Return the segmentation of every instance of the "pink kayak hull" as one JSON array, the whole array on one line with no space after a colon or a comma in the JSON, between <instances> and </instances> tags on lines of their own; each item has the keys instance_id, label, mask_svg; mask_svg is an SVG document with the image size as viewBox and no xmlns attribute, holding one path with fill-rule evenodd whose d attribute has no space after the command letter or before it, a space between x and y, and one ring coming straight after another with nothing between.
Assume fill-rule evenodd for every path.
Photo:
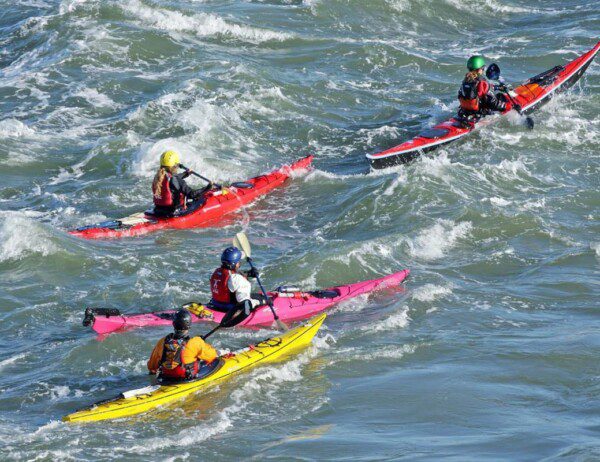
<instances>
[{"instance_id":1,"label":"pink kayak hull","mask_svg":"<svg viewBox=\"0 0 600 462\"><path fill-rule=\"evenodd\" d=\"M380 289L397 286L406 279L410 271L406 269L399 272L377 279L324 289L326 291L337 291L339 295L331 298L320 298L304 293L302 297L284 297L274 293L270 293L274 298L274 307L278 315L283 322L291 322L303 320L323 311L340 302ZM92 327L98 334L107 334L118 330L143 327L172 325L172 321L168 318L174 314L174 309L149 313L128 315L95 315ZM268 306L264 305L259 307L246 319L238 326L253 327L270 327L273 323L273 316ZM192 322L212 322L219 323L225 314L205 307L205 314L199 317L192 313Z\"/></svg>"}]
</instances>

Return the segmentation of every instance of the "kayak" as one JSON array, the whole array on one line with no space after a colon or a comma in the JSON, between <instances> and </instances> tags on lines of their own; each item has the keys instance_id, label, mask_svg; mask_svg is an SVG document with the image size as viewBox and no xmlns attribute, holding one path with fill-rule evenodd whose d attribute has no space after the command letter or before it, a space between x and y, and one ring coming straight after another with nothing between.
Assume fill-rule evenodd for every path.
<instances>
[{"instance_id":1,"label":"kayak","mask_svg":"<svg viewBox=\"0 0 600 462\"><path fill-rule=\"evenodd\" d=\"M198 378L185 382L151 386L122 393L115 398L101 401L63 417L63 421L72 422L87 422L121 418L143 413L173 401L181 399L204 388L209 385L220 381L240 371L261 363L270 363L278 360L282 357L309 345L324 321L326 314L321 314L302 325L275 337L270 338L233 353L222 356L210 364L203 366L200 370Z\"/></svg>"},{"instance_id":2,"label":"kayak","mask_svg":"<svg viewBox=\"0 0 600 462\"><path fill-rule=\"evenodd\" d=\"M296 288L282 287L275 291L267 293L272 298L274 308L282 322L291 322L306 319L342 301L380 289L397 286L406 279L410 271L406 269L381 278L320 290L303 292ZM83 325L92 327L98 334L107 334L118 330L152 326L171 326L176 310L170 310L128 315L121 314L118 309L106 308L87 308L85 314ZM209 322L220 323L225 313L210 306L192 302L184 305L192 314L192 322ZM273 316L268 305L260 305L247 318L238 325L248 327L270 327L274 322Z\"/></svg>"},{"instance_id":3,"label":"kayak","mask_svg":"<svg viewBox=\"0 0 600 462\"><path fill-rule=\"evenodd\" d=\"M84 226L67 232L78 237L88 239L132 237L145 234L163 229L186 229L191 228L213 226L225 215L238 209L281 185L291 176L292 172L309 168L313 159L311 155L266 174L255 177L243 182L234 183L228 187L207 192L201 199L188 204L187 209L174 217L160 217L153 215L152 209L148 211L133 214L125 218Z\"/></svg>"},{"instance_id":4,"label":"kayak","mask_svg":"<svg viewBox=\"0 0 600 462\"><path fill-rule=\"evenodd\" d=\"M455 117L427 129L412 139L387 150L378 153L366 155L372 167L376 169L409 162L426 152L430 151L463 138L479 127L487 125L493 121L500 120L498 116L506 115L509 111L500 114L498 113L493 116L485 116L474 122L468 123ZM528 114L545 104L555 95L569 88L576 83L587 69L600 49L600 41L594 48L565 65L557 66L529 79L521 85L510 91L511 96L521 108L523 114Z\"/></svg>"}]
</instances>

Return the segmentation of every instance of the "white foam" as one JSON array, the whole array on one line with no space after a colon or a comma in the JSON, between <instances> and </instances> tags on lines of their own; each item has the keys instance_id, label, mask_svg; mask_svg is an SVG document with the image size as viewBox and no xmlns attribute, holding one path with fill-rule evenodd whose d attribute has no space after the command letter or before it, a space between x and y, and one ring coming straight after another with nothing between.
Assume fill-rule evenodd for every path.
<instances>
[{"instance_id":1,"label":"white foam","mask_svg":"<svg viewBox=\"0 0 600 462\"><path fill-rule=\"evenodd\" d=\"M105 95L101 93L99 93L97 89L91 88L83 88L73 94L84 99L92 105L96 106L105 107L117 107L117 105L112 99Z\"/></svg>"},{"instance_id":2,"label":"white foam","mask_svg":"<svg viewBox=\"0 0 600 462\"><path fill-rule=\"evenodd\" d=\"M363 331L376 332L386 331L391 330L395 330L406 327L409 323L411 319L408 314L408 307L404 306L401 312L397 312L382 320L363 327L362 328Z\"/></svg>"},{"instance_id":3,"label":"white foam","mask_svg":"<svg viewBox=\"0 0 600 462\"><path fill-rule=\"evenodd\" d=\"M406 354L413 354L416 350L416 346L407 344L400 346L390 346L372 351L361 356L361 360L367 360L390 359L399 359L403 358Z\"/></svg>"},{"instance_id":4,"label":"white foam","mask_svg":"<svg viewBox=\"0 0 600 462\"><path fill-rule=\"evenodd\" d=\"M71 13L77 9L80 5L82 5L88 1L86 0L63 0L60 4L59 9L59 13L62 15L66 14Z\"/></svg>"},{"instance_id":5,"label":"white foam","mask_svg":"<svg viewBox=\"0 0 600 462\"><path fill-rule=\"evenodd\" d=\"M431 260L443 257L447 250L451 249L456 243L460 239L468 235L473 225L469 222L463 222L456 224L452 220L439 219L436 224L424 230L414 239L408 241L410 255L427 260Z\"/></svg>"},{"instance_id":6,"label":"white foam","mask_svg":"<svg viewBox=\"0 0 600 462\"><path fill-rule=\"evenodd\" d=\"M488 199L491 204L500 207L504 207L511 204L512 202L502 198L498 197L492 197Z\"/></svg>"},{"instance_id":7,"label":"white foam","mask_svg":"<svg viewBox=\"0 0 600 462\"><path fill-rule=\"evenodd\" d=\"M441 297L451 294L452 292L451 288L432 284L426 284L416 289L412 292L411 297L417 300L425 302L433 301Z\"/></svg>"},{"instance_id":8,"label":"white foam","mask_svg":"<svg viewBox=\"0 0 600 462\"><path fill-rule=\"evenodd\" d=\"M0 137L5 138L12 137L17 138L34 134L35 130L31 128L22 122L13 118L3 119L5 120L0 121Z\"/></svg>"},{"instance_id":9,"label":"white foam","mask_svg":"<svg viewBox=\"0 0 600 462\"><path fill-rule=\"evenodd\" d=\"M0 361L0 370L1 370L10 365L18 361L21 361L26 355L25 353L21 353L19 354L11 357L2 361Z\"/></svg>"},{"instance_id":10,"label":"white foam","mask_svg":"<svg viewBox=\"0 0 600 462\"><path fill-rule=\"evenodd\" d=\"M15 214L10 214L3 219L0 228L0 262L11 260L18 260L25 256L36 253L46 256L58 252L59 248L45 235L42 226L36 222L23 216Z\"/></svg>"},{"instance_id":11,"label":"white foam","mask_svg":"<svg viewBox=\"0 0 600 462\"><path fill-rule=\"evenodd\" d=\"M600 242L593 242L590 244L590 248L595 251L597 259L598 258L600 258Z\"/></svg>"},{"instance_id":12,"label":"white foam","mask_svg":"<svg viewBox=\"0 0 600 462\"><path fill-rule=\"evenodd\" d=\"M290 34L234 24L229 23L217 15L204 13L189 15L176 11L148 6L137 0L133 0L120 5L124 10L134 15L147 25L171 32L185 32L192 33L200 37L224 35L229 36L252 43L260 43L268 41L282 41L292 37Z\"/></svg>"}]
</instances>

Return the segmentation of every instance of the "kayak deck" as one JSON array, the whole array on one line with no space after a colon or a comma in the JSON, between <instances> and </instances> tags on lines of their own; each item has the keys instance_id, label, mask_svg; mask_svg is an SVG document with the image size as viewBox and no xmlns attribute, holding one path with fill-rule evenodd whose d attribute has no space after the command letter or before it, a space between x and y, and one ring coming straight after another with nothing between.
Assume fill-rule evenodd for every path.
<instances>
[{"instance_id":1,"label":"kayak deck","mask_svg":"<svg viewBox=\"0 0 600 462\"><path fill-rule=\"evenodd\" d=\"M101 401L62 418L65 422L88 422L128 417L148 411L157 407L185 397L202 389L208 385L220 381L257 364L274 362L286 355L305 347L310 344L325 319L326 315L322 314L305 323L278 336L267 339L251 347L220 358L216 366L212 367L203 377L192 381L182 383L163 385L142 389L140 394L129 392L120 395L113 399Z\"/></svg>"},{"instance_id":2,"label":"kayak deck","mask_svg":"<svg viewBox=\"0 0 600 462\"><path fill-rule=\"evenodd\" d=\"M397 286L407 278L410 272L406 269L398 272L376 279L314 291L285 294L274 292L269 293L273 300L274 307L278 315L283 322L292 322L302 320L321 312L336 304L348 299L380 289ZM175 310L166 310L139 314L123 315L116 309L101 309L87 317L88 308L84 325L91 324L93 329L99 334L106 334L124 329L154 326L166 326L171 325ZM210 308L202 304L190 303L185 306L192 312L192 322L213 322L220 323L225 313ZM273 316L268 305L263 305L256 308L254 312L239 325L245 327L263 326L268 327L273 324Z\"/></svg>"},{"instance_id":3,"label":"kayak deck","mask_svg":"<svg viewBox=\"0 0 600 462\"><path fill-rule=\"evenodd\" d=\"M133 237L164 229L185 229L211 226L217 223L221 217L238 209L281 185L291 176L292 172L309 168L314 157L310 155L288 165L266 174L255 177L243 182L245 187L230 186L221 190L215 190L207 192L202 199L189 204L187 209L184 213L171 217L158 217L146 212L136 213L124 218L81 227L74 230L69 230L69 234L82 238L91 239Z\"/></svg>"},{"instance_id":4,"label":"kayak deck","mask_svg":"<svg viewBox=\"0 0 600 462\"><path fill-rule=\"evenodd\" d=\"M366 155L372 167L377 169L399 164L410 162L424 153L432 151L444 145L457 141L478 128L498 120L500 115L505 115L508 111L483 117L476 122L466 123L457 117L452 118L425 130L412 139L382 152ZM564 91L576 83L587 69L600 49L600 41L593 48L564 66L557 66L529 79L510 93L512 98L521 106L523 113L528 114L550 101L554 94Z\"/></svg>"}]
</instances>

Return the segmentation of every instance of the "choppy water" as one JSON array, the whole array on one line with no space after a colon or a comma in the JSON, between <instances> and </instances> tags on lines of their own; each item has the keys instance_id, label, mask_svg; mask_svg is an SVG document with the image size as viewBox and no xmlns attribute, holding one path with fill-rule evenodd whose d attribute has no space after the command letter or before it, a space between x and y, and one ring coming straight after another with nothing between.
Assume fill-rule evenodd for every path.
<instances>
[{"instance_id":1,"label":"choppy water","mask_svg":"<svg viewBox=\"0 0 600 462\"><path fill-rule=\"evenodd\" d=\"M509 120L411 165L370 173L363 154L387 148L450 114L466 56L476 51L499 61L508 80L517 82L592 48L600 34L600 9L597 1L406 0L206 1L0 1L0 328L0 436L3 459L16 460L383 460L600 460L599 272L600 252L600 71L596 62L573 90L537 113L533 132ZM153 344L166 329L132 331L99 341L79 323L84 306L113 306L128 311L172 306L207 296L207 280L221 250L242 227L250 235L269 287L283 282L318 287L373 277L408 266L413 272L404 292L359 299L335 309L315 346L286 362L258 369L156 413L129 420L81 426L62 424L61 416L91 402L146 383L145 362ZM68 236L64 229L145 209L157 155L168 146L182 151L185 163L220 181L243 179L312 152L317 169L257 203L222 228L161 233L133 240L88 243ZM224 331L212 338L216 347L233 349L265 336L267 332Z\"/></svg>"}]
</instances>

